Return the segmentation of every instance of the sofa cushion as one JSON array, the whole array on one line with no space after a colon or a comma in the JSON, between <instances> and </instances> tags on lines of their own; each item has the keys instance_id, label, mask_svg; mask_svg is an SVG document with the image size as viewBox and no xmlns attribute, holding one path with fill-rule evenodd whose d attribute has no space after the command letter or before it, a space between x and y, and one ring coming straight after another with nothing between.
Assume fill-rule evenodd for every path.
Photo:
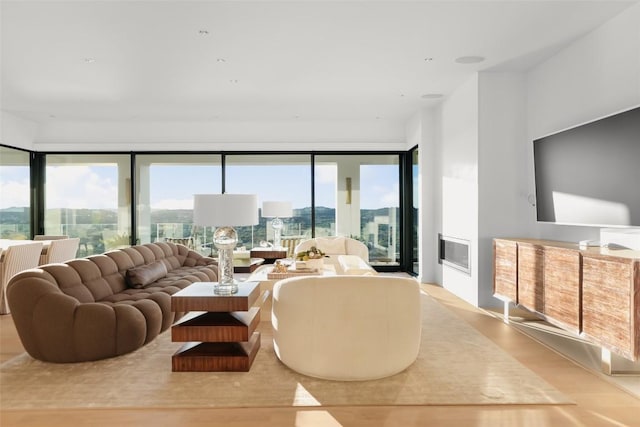
<instances>
[{"instance_id":1,"label":"sofa cushion","mask_svg":"<svg viewBox=\"0 0 640 427\"><path fill-rule=\"evenodd\" d=\"M128 269L126 273L126 280L128 285L133 288L142 288L166 276L167 274L167 269L164 263L160 261L156 261L149 264Z\"/></svg>"},{"instance_id":2,"label":"sofa cushion","mask_svg":"<svg viewBox=\"0 0 640 427\"><path fill-rule=\"evenodd\" d=\"M339 236L341 237L329 238L325 238L317 237L316 240L317 248L324 252L325 254L330 255L337 255L346 254L346 238Z\"/></svg>"}]
</instances>

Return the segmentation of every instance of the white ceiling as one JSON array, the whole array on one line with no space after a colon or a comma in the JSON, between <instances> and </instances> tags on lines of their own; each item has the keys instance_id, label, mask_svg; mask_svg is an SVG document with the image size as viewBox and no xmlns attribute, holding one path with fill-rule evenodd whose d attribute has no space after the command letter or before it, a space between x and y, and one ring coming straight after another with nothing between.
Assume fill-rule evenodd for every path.
<instances>
[{"instance_id":1,"label":"white ceiling","mask_svg":"<svg viewBox=\"0 0 640 427\"><path fill-rule=\"evenodd\" d=\"M423 94L437 93L446 95L472 74L485 69L526 69L608 20L637 1L323 1L53 1L1 1L1 106L4 111L39 122L62 120L86 121L255 121L302 120L333 121L385 120L404 123L419 109L441 101L422 99ZM480 64L458 64L455 58L469 55L480 55L487 59Z\"/></svg>"}]
</instances>

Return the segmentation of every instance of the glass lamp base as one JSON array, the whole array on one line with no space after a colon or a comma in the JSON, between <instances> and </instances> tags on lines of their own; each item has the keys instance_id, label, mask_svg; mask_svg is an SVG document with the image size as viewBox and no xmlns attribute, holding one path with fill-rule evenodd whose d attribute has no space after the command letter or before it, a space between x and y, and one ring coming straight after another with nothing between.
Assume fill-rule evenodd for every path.
<instances>
[{"instance_id":1,"label":"glass lamp base","mask_svg":"<svg viewBox=\"0 0 640 427\"><path fill-rule=\"evenodd\" d=\"M214 286L214 294L219 295L233 295L237 293L238 291L238 287L237 283L216 283Z\"/></svg>"},{"instance_id":2,"label":"glass lamp base","mask_svg":"<svg viewBox=\"0 0 640 427\"><path fill-rule=\"evenodd\" d=\"M238 242L236 230L231 227L220 227L216 229L213 238L214 243L218 251L218 282L214 287L214 293L220 295L230 295L238 292L237 282L233 278L234 271L233 260L233 250Z\"/></svg>"},{"instance_id":3,"label":"glass lamp base","mask_svg":"<svg viewBox=\"0 0 640 427\"><path fill-rule=\"evenodd\" d=\"M278 250L281 249L281 231L283 227L283 222L281 218L275 217L272 222L272 226L274 230L274 241L273 245L274 249Z\"/></svg>"}]
</instances>

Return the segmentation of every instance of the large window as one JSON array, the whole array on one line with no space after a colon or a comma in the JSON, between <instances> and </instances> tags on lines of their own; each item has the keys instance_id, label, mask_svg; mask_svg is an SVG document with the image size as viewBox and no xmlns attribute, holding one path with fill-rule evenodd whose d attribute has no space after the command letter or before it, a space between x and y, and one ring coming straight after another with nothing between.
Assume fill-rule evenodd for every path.
<instances>
[{"instance_id":1,"label":"large window","mask_svg":"<svg viewBox=\"0 0 640 427\"><path fill-rule=\"evenodd\" d=\"M410 152L411 164L411 190L412 188L411 201L410 221L411 227L411 253L409 254L411 262L410 265L410 271L415 274L419 274L420 265L419 264L419 245L420 241L419 237L420 185L419 152L417 147Z\"/></svg>"},{"instance_id":2,"label":"large window","mask_svg":"<svg viewBox=\"0 0 640 427\"><path fill-rule=\"evenodd\" d=\"M311 237L311 160L310 155L227 155L225 159L225 192L241 194L257 194L261 213L263 201L283 201L292 203L293 212L291 218L281 218L284 224L281 232L283 243L286 247L287 240L298 241L303 238ZM249 248L258 246L262 242L273 242L274 231L271 225L271 219L264 218L260 215L258 225L253 227L236 227L241 241L240 245Z\"/></svg>"},{"instance_id":3,"label":"large window","mask_svg":"<svg viewBox=\"0 0 640 427\"><path fill-rule=\"evenodd\" d=\"M193 194L219 194L222 190L221 155L187 154L180 155L170 154L146 154L136 156L136 208L137 240L139 244L160 241L170 241L182 243L205 254L210 254L213 229L193 226Z\"/></svg>"},{"instance_id":4,"label":"large window","mask_svg":"<svg viewBox=\"0 0 640 427\"><path fill-rule=\"evenodd\" d=\"M417 219L418 185L417 150L412 152L412 174L401 177L400 161L409 160L399 154L352 153L246 153L138 153L68 153L36 154L32 163L30 152L0 146L2 157L0 164L0 230L3 238L29 238L33 233L29 224L34 219L38 232L81 238L78 256L97 254L114 248L159 241L172 241L184 244L204 254L211 254L213 228L193 225L193 194L245 193L258 195L259 225L237 228L241 245L248 249L274 242L273 219L262 217L262 203L268 201L292 202L292 217L283 218L282 245L291 250L301 240L315 236L346 236L360 240L368 246L371 263L380 269L401 267L416 270L418 240ZM35 207L30 207L30 181L35 179ZM401 196L408 205L412 201L411 212L400 215ZM413 195L400 191L401 182L414 189ZM401 246L401 224L407 234ZM30 172L30 163L39 169ZM400 263L401 253L408 257ZM37 207L36 215L29 213Z\"/></svg>"},{"instance_id":5,"label":"large window","mask_svg":"<svg viewBox=\"0 0 640 427\"><path fill-rule=\"evenodd\" d=\"M0 239L29 239L31 235L30 222L30 156L29 152L6 147L0 145Z\"/></svg>"},{"instance_id":6,"label":"large window","mask_svg":"<svg viewBox=\"0 0 640 427\"><path fill-rule=\"evenodd\" d=\"M79 256L101 253L107 250L129 246L131 237L130 155L101 155L95 154L87 155L58 154L46 156L45 185L45 235L66 235L80 238L80 245L78 253Z\"/></svg>"},{"instance_id":7,"label":"large window","mask_svg":"<svg viewBox=\"0 0 640 427\"><path fill-rule=\"evenodd\" d=\"M369 248L370 261L374 265L398 265L400 256L399 211L400 196L399 187L399 155L355 155L342 154L338 155L315 155L315 226L316 235L342 235L362 240Z\"/></svg>"}]
</instances>

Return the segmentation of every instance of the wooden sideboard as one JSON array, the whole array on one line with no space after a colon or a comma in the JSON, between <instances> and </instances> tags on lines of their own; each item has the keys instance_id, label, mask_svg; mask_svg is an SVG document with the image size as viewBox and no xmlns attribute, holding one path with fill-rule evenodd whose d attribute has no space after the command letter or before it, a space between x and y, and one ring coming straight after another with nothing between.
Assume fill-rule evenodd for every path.
<instances>
[{"instance_id":1,"label":"wooden sideboard","mask_svg":"<svg viewBox=\"0 0 640 427\"><path fill-rule=\"evenodd\" d=\"M640 359L640 252L594 247L580 249L577 244L554 241L527 239L494 239L494 295L504 301L513 303L538 314L550 323L588 339L606 349L634 361Z\"/></svg>"}]
</instances>

